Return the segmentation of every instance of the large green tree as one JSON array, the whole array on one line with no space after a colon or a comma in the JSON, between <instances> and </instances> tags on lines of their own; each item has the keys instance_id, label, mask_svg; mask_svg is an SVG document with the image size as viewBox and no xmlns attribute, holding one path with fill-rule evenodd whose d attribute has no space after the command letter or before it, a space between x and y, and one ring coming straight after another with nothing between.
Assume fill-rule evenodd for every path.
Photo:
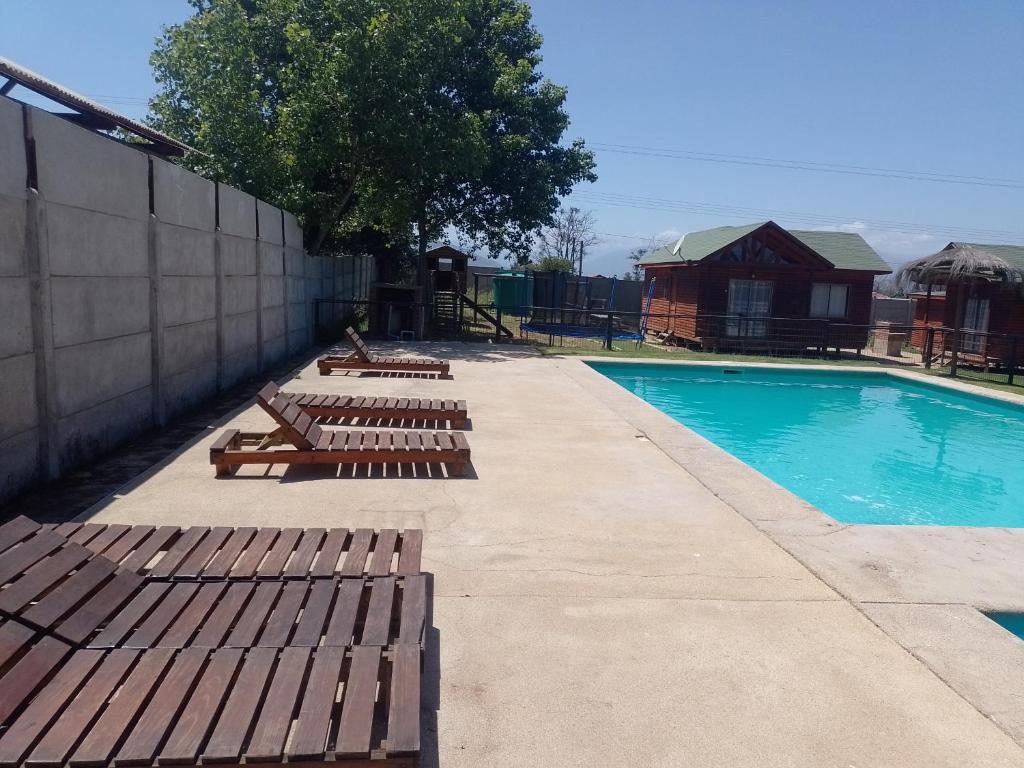
<instances>
[{"instance_id":1,"label":"large green tree","mask_svg":"<svg viewBox=\"0 0 1024 768\"><path fill-rule=\"evenodd\" d=\"M414 236L421 254L429 242L456 230L469 241L492 252L526 252L531 232L550 221L559 199L579 181L593 179L593 157L579 141L565 147L561 141L569 122L564 109L565 90L543 79L538 70L541 38L531 24L528 6L516 0L191 0L196 13L182 24L167 28L151 59L161 91L151 105L152 123L198 149L184 160L194 170L238 186L299 214L308 247L313 253L366 241L366 231L380 231L388 242L404 243Z\"/></svg>"}]
</instances>

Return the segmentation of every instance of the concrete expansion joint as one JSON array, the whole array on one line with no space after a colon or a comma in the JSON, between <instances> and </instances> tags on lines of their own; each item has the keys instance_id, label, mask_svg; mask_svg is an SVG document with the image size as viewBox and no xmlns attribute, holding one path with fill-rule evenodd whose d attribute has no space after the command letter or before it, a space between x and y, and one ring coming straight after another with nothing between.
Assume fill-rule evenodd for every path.
<instances>
[{"instance_id":1,"label":"concrete expansion joint","mask_svg":"<svg viewBox=\"0 0 1024 768\"><path fill-rule=\"evenodd\" d=\"M725 580L764 581L788 581L801 583L807 580L797 576L741 575L718 574L699 571L692 571L652 574L641 574L625 571L597 572L563 568L461 568L449 562L424 556L423 560L463 573L563 573L598 578L630 578L646 580L686 578L707 578Z\"/></svg>"}]
</instances>

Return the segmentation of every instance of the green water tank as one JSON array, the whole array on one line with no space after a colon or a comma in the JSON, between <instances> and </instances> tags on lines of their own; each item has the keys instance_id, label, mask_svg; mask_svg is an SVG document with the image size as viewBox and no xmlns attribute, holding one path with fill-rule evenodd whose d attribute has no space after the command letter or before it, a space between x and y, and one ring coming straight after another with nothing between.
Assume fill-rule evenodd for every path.
<instances>
[{"instance_id":1,"label":"green water tank","mask_svg":"<svg viewBox=\"0 0 1024 768\"><path fill-rule=\"evenodd\" d=\"M533 282L532 277L529 273L519 272L506 272L495 274L492 279L494 305L504 314L512 314L519 315L524 313L525 308L532 306L533 296Z\"/></svg>"}]
</instances>

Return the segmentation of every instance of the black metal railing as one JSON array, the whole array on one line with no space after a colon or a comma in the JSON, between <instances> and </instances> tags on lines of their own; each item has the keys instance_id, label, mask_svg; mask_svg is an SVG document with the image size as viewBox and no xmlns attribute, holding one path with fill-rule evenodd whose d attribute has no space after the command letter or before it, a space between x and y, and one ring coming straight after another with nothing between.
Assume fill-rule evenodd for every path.
<instances>
[{"instance_id":1,"label":"black metal railing","mask_svg":"<svg viewBox=\"0 0 1024 768\"><path fill-rule=\"evenodd\" d=\"M1024 357L1024 337L963 329L957 334L947 327L919 324L856 324L837 319L804 318L688 313L643 313L560 307L504 307L456 295L453 322L449 305L444 308L444 322L434 323L437 307L427 303L341 300L321 300L316 303L316 335L321 344L339 341L346 326L351 324L372 337L411 340L445 338L527 342L557 348L626 352L652 346L713 353L775 357L867 357L1000 383L1015 384L1020 378L1020 363Z\"/></svg>"}]
</instances>

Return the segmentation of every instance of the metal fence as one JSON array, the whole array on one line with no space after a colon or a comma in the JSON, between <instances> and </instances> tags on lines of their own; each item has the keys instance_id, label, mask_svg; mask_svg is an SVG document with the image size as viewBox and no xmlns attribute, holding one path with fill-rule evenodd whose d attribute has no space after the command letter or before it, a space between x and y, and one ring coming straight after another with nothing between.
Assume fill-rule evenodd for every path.
<instances>
[{"instance_id":1,"label":"metal fence","mask_svg":"<svg viewBox=\"0 0 1024 768\"><path fill-rule=\"evenodd\" d=\"M955 335L951 328L918 324L852 324L832 320L700 314L664 314L592 310L567 307L528 307L516 314L504 314L496 305L458 301L451 316L437 318L435 306L416 303L323 300L317 303L317 338L322 344L340 341L344 328L350 324L372 337L400 340L437 339L515 341L565 349L630 352L655 348L670 351L766 357L863 358L942 372L953 372L965 378L1021 386L1020 364L1024 356L1024 337L964 330Z\"/></svg>"}]
</instances>

